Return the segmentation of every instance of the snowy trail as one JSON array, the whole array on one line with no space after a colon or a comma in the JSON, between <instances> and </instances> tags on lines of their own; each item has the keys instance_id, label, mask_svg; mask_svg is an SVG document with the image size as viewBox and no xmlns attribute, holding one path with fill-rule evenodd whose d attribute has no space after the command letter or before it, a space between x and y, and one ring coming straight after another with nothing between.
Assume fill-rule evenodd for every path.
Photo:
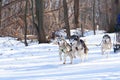
<instances>
[{"instance_id":1,"label":"snowy trail","mask_svg":"<svg viewBox=\"0 0 120 80\"><path fill-rule=\"evenodd\" d=\"M88 46L89 50L88 60L84 61L86 62L80 63L80 62L79 58L74 59L74 60L73 64L69 64L68 65L69 61L67 61L67 64L63 65L61 60L60 62L59 60L58 51L58 47L57 45L49 44L36 44L26 47L21 43L14 40L12 40L12 43L15 43L14 46L10 44L9 45L5 44L3 46L2 42L5 42L6 38L0 38L0 50L2 55L0 55L0 80L120 80L120 67L119 69L120 63L120 52L114 54L112 49L108 59L106 56L101 55L100 47L96 46ZM95 43L99 43L100 40L102 35L96 35L98 36L94 36L94 41ZM93 42L93 36L86 37L88 43ZM111 34L111 35L113 39L113 34ZM66 59L69 60L69 58Z\"/></svg>"}]
</instances>

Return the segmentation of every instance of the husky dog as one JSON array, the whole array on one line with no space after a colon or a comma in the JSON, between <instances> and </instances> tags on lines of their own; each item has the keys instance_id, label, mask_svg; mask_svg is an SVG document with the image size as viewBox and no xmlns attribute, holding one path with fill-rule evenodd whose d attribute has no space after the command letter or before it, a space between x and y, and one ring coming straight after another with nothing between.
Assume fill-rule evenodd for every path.
<instances>
[{"instance_id":1,"label":"husky dog","mask_svg":"<svg viewBox=\"0 0 120 80\"><path fill-rule=\"evenodd\" d=\"M106 34L106 35L103 36L101 44L101 51L103 56L106 51L107 53L107 58L109 53L108 51L110 51L112 46L111 37L110 36Z\"/></svg>"},{"instance_id":2,"label":"husky dog","mask_svg":"<svg viewBox=\"0 0 120 80\"><path fill-rule=\"evenodd\" d=\"M80 57L81 61L84 61L84 58L87 58L88 53L88 49L85 43L82 39L79 39L79 37L75 35L73 35L72 37L71 35L70 42L70 43L72 47L73 53L74 51L74 57L76 52L77 54L77 56Z\"/></svg>"},{"instance_id":3,"label":"husky dog","mask_svg":"<svg viewBox=\"0 0 120 80\"><path fill-rule=\"evenodd\" d=\"M64 53L64 60L63 64L67 63L66 62L66 57L69 56L71 61L70 64L72 64L73 57L72 54L72 48L67 42L65 39L59 39L58 43L59 47L59 52L60 60L62 60L62 53Z\"/></svg>"},{"instance_id":4,"label":"husky dog","mask_svg":"<svg viewBox=\"0 0 120 80\"><path fill-rule=\"evenodd\" d=\"M74 58L76 58L76 54L75 56L76 50L75 45L73 45L75 40L78 40L79 37L76 35L72 35L69 40L70 42L71 47L72 45L72 50L73 54L72 54Z\"/></svg>"}]
</instances>

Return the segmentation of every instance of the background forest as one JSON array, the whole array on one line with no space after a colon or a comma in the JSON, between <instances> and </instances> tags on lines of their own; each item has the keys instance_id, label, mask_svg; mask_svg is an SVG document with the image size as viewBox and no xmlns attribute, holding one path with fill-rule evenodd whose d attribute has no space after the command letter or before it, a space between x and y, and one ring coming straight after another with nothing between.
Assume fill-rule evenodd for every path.
<instances>
[{"instance_id":1,"label":"background forest","mask_svg":"<svg viewBox=\"0 0 120 80\"><path fill-rule=\"evenodd\" d=\"M98 25L100 30L104 30L108 32L112 32L114 31L114 27L116 23L116 18L117 16L120 12L120 0L0 0L0 36L10 36L18 38L20 40L25 39L25 43L27 38L34 39L32 38L37 38L39 42L39 43L48 42L51 37L52 37L52 33L58 30L62 29L66 29L66 31L69 38L70 34L70 29L80 29L82 33L86 30L93 30L94 32L94 34L96 34L95 31L98 27L96 26ZM33 35L30 37L26 36L28 35Z\"/></svg>"}]
</instances>

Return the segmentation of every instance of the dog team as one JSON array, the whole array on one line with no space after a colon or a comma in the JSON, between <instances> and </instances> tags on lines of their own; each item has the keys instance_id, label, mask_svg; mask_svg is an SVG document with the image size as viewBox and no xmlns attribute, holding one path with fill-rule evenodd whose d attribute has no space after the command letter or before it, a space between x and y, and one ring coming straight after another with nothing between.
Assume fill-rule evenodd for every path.
<instances>
[{"instance_id":1,"label":"dog team","mask_svg":"<svg viewBox=\"0 0 120 80\"><path fill-rule=\"evenodd\" d=\"M62 60L62 53L63 55L63 60L64 60L63 64L66 64L66 58L69 57L70 59L70 64L74 63L73 62L73 59L76 58L77 55L78 59L79 57L82 63L85 59L89 58L88 57L88 50L89 50L84 40L80 39L78 36L74 35L72 35L69 40L70 41L65 41L67 40L61 37L59 37L58 36L57 41L59 48L59 55L61 62ZM111 50L112 46L111 37L109 35L105 34L103 37L100 46L101 44L101 51L103 56L106 52L108 58L109 52Z\"/></svg>"}]
</instances>

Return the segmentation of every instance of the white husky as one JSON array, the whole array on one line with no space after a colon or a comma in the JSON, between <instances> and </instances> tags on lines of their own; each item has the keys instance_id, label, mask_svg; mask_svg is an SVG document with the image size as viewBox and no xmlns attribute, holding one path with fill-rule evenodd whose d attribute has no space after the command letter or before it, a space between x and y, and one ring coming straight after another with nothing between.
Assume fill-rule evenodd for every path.
<instances>
[{"instance_id":1,"label":"white husky","mask_svg":"<svg viewBox=\"0 0 120 80\"><path fill-rule=\"evenodd\" d=\"M104 55L106 51L107 54L107 58L109 54L110 49L111 51L112 45L112 44L110 36L106 34L106 35L103 36L101 45L101 49L102 55Z\"/></svg>"},{"instance_id":2,"label":"white husky","mask_svg":"<svg viewBox=\"0 0 120 80\"><path fill-rule=\"evenodd\" d=\"M66 64L66 57L69 56L70 58L70 62L71 60L70 64L72 64L73 58L72 52L72 48L67 42L65 39L59 39L58 43L59 47L59 56L61 61L62 59L62 52L64 55L64 60L63 64Z\"/></svg>"}]
</instances>

